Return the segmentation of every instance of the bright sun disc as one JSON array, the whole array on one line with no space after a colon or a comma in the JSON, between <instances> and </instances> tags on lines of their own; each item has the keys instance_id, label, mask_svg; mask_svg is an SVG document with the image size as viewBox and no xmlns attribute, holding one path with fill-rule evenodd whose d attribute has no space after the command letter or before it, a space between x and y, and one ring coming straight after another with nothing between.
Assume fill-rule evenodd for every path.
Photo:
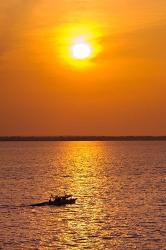
<instances>
[{"instance_id":1,"label":"bright sun disc","mask_svg":"<svg viewBox=\"0 0 166 250\"><path fill-rule=\"evenodd\" d=\"M72 51L72 56L76 59L85 59L89 57L90 57L90 56L92 52L91 46L89 44L85 43L77 43L79 44L74 44L71 49Z\"/></svg>"}]
</instances>

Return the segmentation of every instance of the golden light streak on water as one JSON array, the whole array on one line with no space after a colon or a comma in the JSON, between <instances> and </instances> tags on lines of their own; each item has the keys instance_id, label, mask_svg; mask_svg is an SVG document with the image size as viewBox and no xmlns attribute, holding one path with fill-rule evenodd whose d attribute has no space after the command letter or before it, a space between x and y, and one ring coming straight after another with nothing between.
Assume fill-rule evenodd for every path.
<instances>
[{"instance_id":1,"label":"golden light streak on water","mask_svg":"<svg viewBox=\"0 0 166 250\"><path fill-rule=\"evenodd\" d=\"M0 228L2 233L0 247L6 250L12 250L22 249L26 250L33 249L46 250L65 249L70 250L77 249L81 250L86 249L116 249L120 250L143 249L164 249L165 244L163 236L165 232L165 225L162 220L165 216L165 163L166 159L165 142L51 142L14 142L0 144L0 163L1 167L0 176L0 188L1 192L0 199ZM47 200L50 194L63 194L64 191L71 193L78 198L76 204L64 207L40 207L32 208L27 205Z\"/></svg>"}]
</instances>

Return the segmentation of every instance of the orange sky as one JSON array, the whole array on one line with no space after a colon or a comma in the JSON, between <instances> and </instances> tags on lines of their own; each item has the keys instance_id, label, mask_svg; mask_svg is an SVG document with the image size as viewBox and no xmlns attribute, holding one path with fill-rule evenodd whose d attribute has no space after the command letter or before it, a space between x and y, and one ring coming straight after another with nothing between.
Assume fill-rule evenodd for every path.
<instances>
[{"instance_id":1,"label":"orange sky","mask_svg":"<svg viewBox=\"0 0 166 250\"><path fill-rule=\"evenodd\" d=\"M0 109L0 135L161 135L166 134L166 30L166 0L141 0L137 1L129 0L105 0L101 1L95 0L63 0L59 1L51 0L6 0L0 2L0 98L1 102ZM70 57L67 52L71 45L72 40L81 35L87 37L96 53L88 61L82 62Z\"/></svg>"}]
</instances>

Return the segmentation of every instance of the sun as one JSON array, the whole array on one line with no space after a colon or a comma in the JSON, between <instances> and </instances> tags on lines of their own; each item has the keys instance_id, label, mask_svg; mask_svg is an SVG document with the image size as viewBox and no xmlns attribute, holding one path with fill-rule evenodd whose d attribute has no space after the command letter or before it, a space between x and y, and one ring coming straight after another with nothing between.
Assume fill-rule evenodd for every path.
<instances>
[{"instance_id":1,"label":"sun","mask_svg":"<svg viewBox=\"0 0 166 250\"><path fill-rule=\"evenodd\" d=\"M96 61L95 59L102 51L101 36L102 38L103 34L100 29L98 24L96 23L86 22L81 23L81 20L79 24L70 24L64 25L57 27L55 35L55 39L56 39L54 43L55 45L56 55L60 61L60 63L64 64L66 68L67 67L73 67L74 69L83 70L88 68L90 69L96 65Z\"/></svg>"},{"instance_id":2,"label":"sun","mask_svg":"<svg viewBox=\"0 0 166 250\"><path fill-rule=\"evenodd\" d=\"M85 42L79 42L81 43L77 43L71 46L73 47L71 47L72 57L74 57L76 59L81 60L86 59L90 57L92 53L92 49L90 45L91 44L89 44Z\"/></svg>"}]
</instances>

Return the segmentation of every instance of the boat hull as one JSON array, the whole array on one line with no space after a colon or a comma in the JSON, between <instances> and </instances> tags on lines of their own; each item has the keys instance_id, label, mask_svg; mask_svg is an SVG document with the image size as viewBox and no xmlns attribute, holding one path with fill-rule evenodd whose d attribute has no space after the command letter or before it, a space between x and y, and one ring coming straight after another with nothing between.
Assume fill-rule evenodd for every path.
<instances>
[{"instance_id":1,"label":"boat hull","mask_svg":"<svg viewBox=\"0 0 166 250\"><path fill-rule=\"evenodd\" d=\"M53 201L38 203L33 204L29 205L33 207L48 206L64 206L68 204L75 204L76 200L77 200L76 198L72 198L72 199L65 200Z\"/></svg>"}]
</instances>

